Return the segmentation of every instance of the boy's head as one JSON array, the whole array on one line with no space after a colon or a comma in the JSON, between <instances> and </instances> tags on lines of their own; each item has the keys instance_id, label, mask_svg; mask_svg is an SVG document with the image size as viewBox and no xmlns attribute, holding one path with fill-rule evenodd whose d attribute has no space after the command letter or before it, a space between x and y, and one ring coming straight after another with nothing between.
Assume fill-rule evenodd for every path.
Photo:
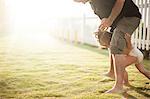
<instances>
[{"instance_id":1,"label":"boy's head","mask_svg":"<svg viewBox=\"0 0 150 99\"><path fill-rule=\"evenodd\" d=\"M107 32L102 32L99 38L99 41L100 45L108 47L110 46L110 42L112 37L112 33L105 31Z\"/></svg>"}]
</instances>

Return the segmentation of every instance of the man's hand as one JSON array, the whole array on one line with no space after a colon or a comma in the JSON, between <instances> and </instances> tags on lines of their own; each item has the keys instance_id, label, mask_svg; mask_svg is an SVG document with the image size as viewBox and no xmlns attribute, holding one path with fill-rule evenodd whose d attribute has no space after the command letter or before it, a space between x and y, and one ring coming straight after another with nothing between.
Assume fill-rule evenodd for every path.
<instances>
[{"instance_id":1,"label":"man's hand","mask_svg":"<svg viewBox=\"0 0 150 99\"><path fill-rule=\"evenodd\" d=\"M99 28L101 31L105 31L107 28L111 26L114 21L120 13L123 7L125 0L116 0L116 1L112 9L111 13L108 18L103 18L101 24Z\"/></svg>"},{"instance_id":2,"label":"man's hand","mask_svg":"<svg viewBox=\"0 0 150 99\"><path fill-rule=\"evenodd\" d=\"M103 18L101 21L101 23L99 27L99 30L103 32L104 31L105 31L112 25L112 21L111 21L107 18Z\"/></svg>"}]
</instances>

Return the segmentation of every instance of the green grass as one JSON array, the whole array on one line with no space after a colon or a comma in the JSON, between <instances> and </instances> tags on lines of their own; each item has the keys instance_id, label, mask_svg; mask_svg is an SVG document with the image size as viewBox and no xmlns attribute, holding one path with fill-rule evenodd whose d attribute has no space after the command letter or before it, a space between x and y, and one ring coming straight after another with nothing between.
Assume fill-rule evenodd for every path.
<instances>
[{"instance_id":1,"label":"green grass","mask_svg":"<svg viewBox=\"0 0 150 99\"><path fill-rule=\"evenodd\" d=\"M34 45L25 47L19 43L21 42L15 42L14 47L9 45L12 44L6 39L1 39L0 46L0 99L11 99L9 98L18 99L76 99L120 99L123 97L127 96L131 99L146 99L150 98L150 81L138 72L134 66L130 66L128 69L130 82L134 87L129 90L128 94L123 95L115 94L105 94L104 92L111 88L115 82L108 78L101 75L103 73L107 71L109 67L108 58L108 54L107 50L98 49L98 48L87 45L77 44L72 45L67 43L59 43L52 47L51 45L44 46L41 48L34 47ZM144 60L145 67L150 70L150 60Z\"/></svg>"}]
</instances>

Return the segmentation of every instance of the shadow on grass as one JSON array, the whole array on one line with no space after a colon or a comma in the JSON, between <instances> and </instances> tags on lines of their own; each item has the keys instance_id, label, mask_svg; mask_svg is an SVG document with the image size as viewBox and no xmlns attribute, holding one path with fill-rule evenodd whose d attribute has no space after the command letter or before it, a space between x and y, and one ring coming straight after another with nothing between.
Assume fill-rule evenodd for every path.
<instances>
[{"instance_id":1,"label":"shadow on grass","mask_svg":"<svg viewBox=\"0 0 150 99\"><path fill-rule=\"evenodd\" d=\"M139 99L131 95L126 92L121 95L123 96L122 99Z\"/></svg>"},{"instance_id":2,"label":"shadow on grass","mask_svg":"<svg viewBox=\"0 0 150 99\"><path fill-rule=\"evenodd\" d=\"M0 82L0 99L14 98L14 95L15 91L12 91L12 89L6 81L2 80ZM11 90L11 91L10 92L10 90Z\"/></svg>"},{"instance_id":3,"label":"shadow on grass","mask_svg":"<svg viewBox=\"0 0 150 99\"><path fill-rule=\"evenodd\" d=\"M147 92L150 91L150 88L142 87L138 87L130 86L131 90L132 90L139 94L144 96L145 97L147 98L145 99L149 99L150 98L150 94ZM127 92L120 94L122 97L122 99L140 99L132 95ZM103 89L105 90L99 90L98 93L99 94L105 93L107 90Z\"/></svg>"},{"instance_id":4,"label":"shadow on grass","mask_svg":"<svg viewBox=\"0 0 150 99\"><path fill-rule=\"evenodd\" d=\"M107 79L105 78L103 79L100 81L99 80L100 84L102 82L107 82L116 81L112 79Z\"/></svg>"},{"instance_id":5,"label":"shadow on grass","mask_svg":"<svg viewBox=\"0 0 150 99\"><path fill-rule=\"evenodd\" d=\"M130 86L131 90L133 90L138 93L148 98L150 98L150 94L146 93L146 91L150 91L150 88L142 87L138 87ZM128 99L139 99L131 95L126 92L127 93L124 93L122 94L123 98Z\"/></svg>"},{"instance_id":6,"label":"shadow on grass","mask_svg":"<svg viewBox=\"0 0 150 99\"><path fill-rule=\"evenodd\" d=\"M150 98L150 94L148 94L145 92L143 91L150 91L150 88L142 87L136 87L132 86L131 89L144 96Z\"/></svg>"},{"instance_id":7,"label":"shadow on grass","mask_svg":"<svg viewBox=\"0 0 150 99\"><path fill-rule=\"evenodd\" d=\"M8 88L8 84L6 82L2 81L0 81L0 93L3 92L5 92L6 88Z\"/></svg>"},{"instance_id":8,"label":"shadow on grass","mask_svg":"<svg viewBox=\"0 0 150 99\"><path fill-rule=\"evenodd\" d=\"M136 97L131 95L126 92L121 94L120 94L122 98L120 99L139 99L137 98ZM107 91L109 90L102 90L97 92L100 94L102 94L106 92Z\"/></svg>"}]
</instances>

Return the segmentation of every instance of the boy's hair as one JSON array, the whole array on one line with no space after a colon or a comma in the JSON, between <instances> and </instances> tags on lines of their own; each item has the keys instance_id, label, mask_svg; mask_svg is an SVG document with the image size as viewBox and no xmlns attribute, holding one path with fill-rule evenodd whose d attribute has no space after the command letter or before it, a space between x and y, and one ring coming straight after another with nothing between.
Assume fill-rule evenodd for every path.
<instances>
[{"instance_id":1,"label":"boy's hair","mask_svg":"<svg viewBox=\"0 0 150 99\"><path fill-rule=\"evenodd\" d=\"M100 35L99 40L100 45L104 46L109 45L110 45L110 42L112 37L112 33L105 31L107 32L104 32Z\"/></svg>"}]
</instances>

